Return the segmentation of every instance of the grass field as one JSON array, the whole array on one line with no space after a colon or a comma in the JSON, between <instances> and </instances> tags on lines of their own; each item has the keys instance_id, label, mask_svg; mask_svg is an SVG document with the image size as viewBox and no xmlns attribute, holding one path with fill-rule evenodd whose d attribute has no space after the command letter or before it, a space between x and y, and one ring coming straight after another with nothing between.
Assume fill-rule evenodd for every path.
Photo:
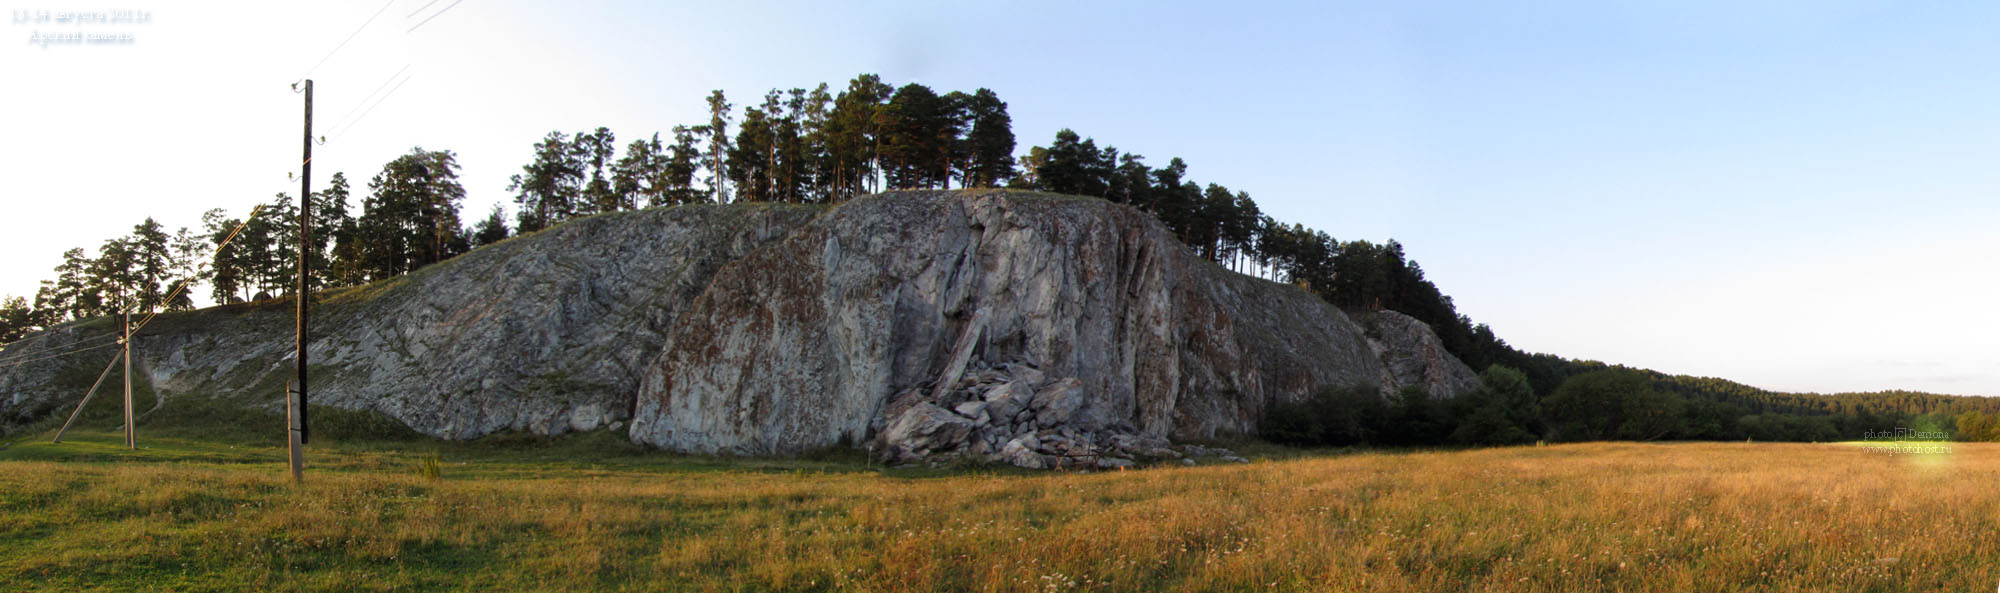
<instances>
[{"instance_id":1,"label":"grass field","mask_svg":"<svg viewBox=\"0 0 2000 593\"><path fill-rule=\"evenodd\" d=\"M1888 454L1853 444L1607 443L1444 452L1311 454L1245 464L1087 474L1033 474L975 469L910 473L868 467L861 458L766 461L669 456L634 450L610 435L496 444L391 443L317 445L306 485L288 483L278 448L161 437L134 454L114 435L97 431L61 445L23 439L0 451L0 591L425 590L856 591L1986 591L2000 578L2000 445L1958 444L1942 455Z\"/></svg>"}]
</instances>

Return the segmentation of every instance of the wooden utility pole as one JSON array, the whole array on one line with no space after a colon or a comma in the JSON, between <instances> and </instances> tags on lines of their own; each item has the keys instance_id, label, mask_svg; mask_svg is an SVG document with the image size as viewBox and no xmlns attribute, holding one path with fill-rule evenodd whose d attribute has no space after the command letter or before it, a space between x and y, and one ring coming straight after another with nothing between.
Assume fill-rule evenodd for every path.
<instances>
[{"instance_id":1,"label":"wooden utility pole","mask_svg":"<svg viewBox=\"0 0 2000 593\"><path fill-rule=\"evenodd\" d=\"M123 411L126 442L129 450L136 450L136 428L134 424L134 409L132 385L131 344L132 337L129 310L120 317L123 330L122 349L122 356L124 360L124 407Z\"/></svg>"},{"instance_id":2,"label":"wooden utility pole","mask_svg":"<svg viewBox=\"0 0 2000 593\"><path fill-rule=\"evenodd\" d=\"M310 191L310 165L312 158L312 112L313 80L304 80L304 133L301 172L301 191L298 235L299 239L297 287L294 294L297 306L296 329L296 383L288 387L285 395L287 404L287 440L290 471L295 483L302 483L304 463L303 447L308 441L307 356L309 300L309 278L312 244L310 236L311 207L312 195Z\"/></svg>"},{"instance_id":3,"label":"wooden utility pole","mask_svg":"<svg viewBox=\"0 0 2000 593\"><path fill-rule=\"evenodd\" d=\"M297 350L296 363L297 385L299 397L299 427L301 444L309 443L308 381L308 361L307 357L309 301L308 294L312 244L310 231L311 217L310 168L312 157L312 112L313 80L307 79L305 85L303 155L301 174L301 192L298 236L299 240L299 262L296 294L297 308Z\"/></svg>"},{"instance_id":4,"label":"wooden utility pole","mask_svg":"<svg viewBox=\"0 0 2000 593\"><path fill-rule=\"evenodd\" d=\"M298 412L298 393L294 385L288 383L285 395L286 405L288 461L291 475L295 483L302 483L304 466L303 447L301 440L301 416Z\"/></svg>"}]
</instances>

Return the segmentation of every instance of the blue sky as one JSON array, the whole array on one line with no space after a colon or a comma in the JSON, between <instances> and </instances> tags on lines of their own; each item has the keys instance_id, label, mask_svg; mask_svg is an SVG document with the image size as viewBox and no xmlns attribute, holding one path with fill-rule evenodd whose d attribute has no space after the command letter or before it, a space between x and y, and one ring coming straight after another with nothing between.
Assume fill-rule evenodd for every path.
<instances>
[{"instance_id":1,"label":"blue sky","mask_svg":"<svg viewBox=\"0 0 2000 593\"><path fill-rule=\"evenodd\" d=\"M464 167L468 221L484 214L545 132L609 126L623 142L705 119L703 96L722 88L740 108L771 88L835 86L864 71L948 91L992 87L1010 106L1022 152L1065 126L1153 162L1185 157L1194 179L1250 192L1269 213L1349 239L1398 239L1466 313L1524 349L1739 380L1773 389L1833 391L1901 388L2000 395L1993 229L2000 218L2000 4L1968 2L1442 2L1277 4L1117 2L901 3L506 3L479 0L369 2L150 2L151 23L81 28L9 21L0 38L0 62L12 80L0 99L10 139L0 150L0 181L11 215L0 219L0 294L30 294L69 247L92 247L151 214L171 226L194 225L209 207L240 213L279 190L296 193L299 99L285 86L312 69L322 133L334 134L315 159L316 185L337 169L359 182L412 146L456 150ZM37 31L132 32L131 45L38 47L25 41ZM106 10L97 4L15 3L25 10ZM312 67L380 9L380 15L317 68ZM376 106L361 99L385 85L397 88Z\"/></svg>"}]
</instances>

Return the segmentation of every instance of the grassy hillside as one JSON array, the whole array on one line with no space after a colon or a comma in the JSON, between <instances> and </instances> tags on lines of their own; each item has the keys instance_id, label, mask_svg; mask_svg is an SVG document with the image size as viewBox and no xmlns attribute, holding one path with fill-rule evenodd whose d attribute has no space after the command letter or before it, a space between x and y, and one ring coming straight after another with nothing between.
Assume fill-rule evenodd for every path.
<instances>
[{"instance_id":1,"label":"grassy hillside","mask_svg":"<svg viewBox=\"0 0 2000 593\"><path fill-rule=\"evenodd\" d=\"M116 435L93 431L74 444L13 443L0 456L0 590L691 590L1045 591L1068 590L1400 591L1983 590L2000 570L2000 497L1989 487L2000 474L2000 445L1955 444L1944 454L1894 454L1856 444L1586 444L1447 452L1313 456L1248 464L1089 474L883 473L853 460L748 461L641 454L604 434L507 443L330 443L315 447L308 484L288 484L276 447L154 438L136 455L116 447Z\"/></svg>"}]
</instances>

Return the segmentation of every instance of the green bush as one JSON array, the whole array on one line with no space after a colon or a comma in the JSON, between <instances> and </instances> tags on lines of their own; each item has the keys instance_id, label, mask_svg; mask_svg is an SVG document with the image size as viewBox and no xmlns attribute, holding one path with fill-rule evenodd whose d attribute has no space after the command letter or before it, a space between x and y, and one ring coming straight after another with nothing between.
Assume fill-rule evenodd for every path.
<instances>
[{"instance_id":1,"label":"green bush","mask_svg":"<svg viewBox=\"0 0 2000 593\"><path fill-rule=\"evenodd\" d=\"M1452 405L1455 427L1449 431L1449 442L1464 445L1511 445L1532 442L1541 431L1541 406L1526 376L1521 372L1502 365L1492 365L1480 374L1480 387L1453 400Z\"/></svg>"},{"instance_id":2,"label":"green bush","mask_svg":"<svg viewBox=\"0 0 2000 593\"><path fill-rule=\"evenodd\" d=\"M314 405L309 409L310 435L316 441L322 438L338 441L418 441L426 438L403 423L378 411L368 410L352 410L327 406Z\"/></svg>"},{"instance_id":3,"label":"green bush","mask_svg":"<svg viewBox=\"0 0 2000 593\"><path fill-rule=\"evenodd\" d=\"M1259 430L1265 438L1283 444L1298 446L1348 446L1375 442L1388 411L1375 386L1363 384L1341 388L1323 388L1304 401L1278 403L1268 407Z\"/></svg>"},{"instance_id":4,"label":"green bush","mask_svg":"<svg viewBox=\"0 0 2000 593\"><path fill-rule=\"evenodd\" d=\"M1446 403L1434 398L1426 389L1410 385L1400 391L1390 406L1383 423L1376 435L1381 444L1400 446L1415 446L1436 444L1440 442L1443 435L1449 434L1456 423L1453 413Z\"/></svg>"},{"instance_id":5,"label":"green bush","mask_svg":"<svg viewBox=\"0 0 2000 593\"><path fill-rule=\"evenodd\" d=\"M1571 377L1542 401L1553 435L1559 439L1572 441L1609 439L1650 440L1679 435L1683 431L1685 420L1685 403L1679 397L1656 391L1646 376L1630 369L1608 368Z\"/></svg>"}]
</instances>

